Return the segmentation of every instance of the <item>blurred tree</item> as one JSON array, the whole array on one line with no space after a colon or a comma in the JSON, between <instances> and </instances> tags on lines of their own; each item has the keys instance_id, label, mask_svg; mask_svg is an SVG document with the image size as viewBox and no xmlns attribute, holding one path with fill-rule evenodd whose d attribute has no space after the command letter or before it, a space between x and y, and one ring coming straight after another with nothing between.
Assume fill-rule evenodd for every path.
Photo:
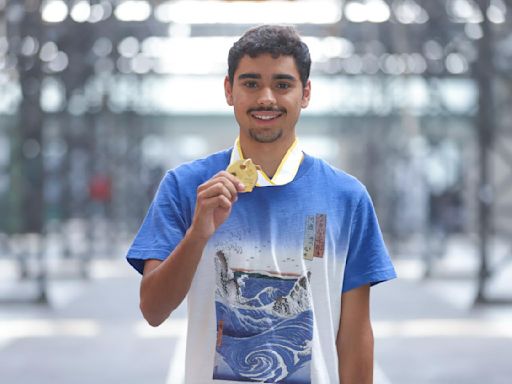
<instances>
[{"instance_id":1,"label":"blurred tree","mask_svg":"<svg viewBox=\"0 0 512 384\"><path fill-rule=\"evenodd\" d=\"M22 97L18 115L18 129L13 132L12 138L11 189L10 206L11 212L10 231L25 233L29 232L41 233L44 225L43 220L44 206L43 193L44 185L42 151L42 129L44 118L40 105L41 85L43 76L40 59L33 55L26 55L27 51L23 49L23 44L30 44L32 38L41 36L43 29L41 17L33 3L29 1L26 8L21 2L13 2L8 5L9 16L7 26L7 32L10 37L10 53L16 57Z\"/></svg>"}]
</instances>

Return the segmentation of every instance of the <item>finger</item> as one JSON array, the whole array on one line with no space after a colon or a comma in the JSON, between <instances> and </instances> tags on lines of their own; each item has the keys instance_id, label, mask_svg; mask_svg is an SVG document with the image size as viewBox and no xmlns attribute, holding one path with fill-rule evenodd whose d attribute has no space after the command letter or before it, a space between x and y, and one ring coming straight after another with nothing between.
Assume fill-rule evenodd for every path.
<instances>
[{"instance_id":1,"label":"finger","mask_svg":"<svg viewBox=\"0 0 512 384\"><path fill-rule=\"evenodd\" d=\"M245 189L245 185L236 177L230 173L224 170L225 171L220 171L216 176L216 177L219 176L224 177L231 181L236 187L236 189L240 192L244 191Z\"/></svg>"},{"instance_id":2,"label":"finger","mask_svg":"<svg viewBox=\"0 0 512 384\"><path fill-rule=\"evenodd\" d=\"M219 180L218 182L210 186L206 189L198 193L198 199L206 199L214 197L223 195L229 200L234 200L236 196L236 190L231 192L227 186ZM232 190L234 188L231 186Z\"/></svg>"},{"instance_id":3,"label":"finger","mask_svg":"<svg viewBox=\"0 0 512 384\"><path fill-rule=\"evenodd\" d=\"M232 201L236 200L238 192L238 186L235 184L233 184L232 180L228 179L228 178L223 176L219 176L218 179L219 181L223 183L226 188L228 189L231 194L231 199Z\"/></svg>"},{"instance_id":4,"label":"finger","mask_svg":"<svg viewBox=\"0 0 512 384\"><path fill-rule=\"evenodd\" d=\"M231 200L235 200L238 192L238 185L234 184L232 179L235 178L231 175L231 177L227 177L224 175L218 175L211 179L206 182L198 188L198 191L203 191L209 189L214 186L218 183L222 183L229 191L231 195L230 198Z\"/></svg>"},{"instance_id":5,"label":"finger","mask_svg":"<svg viewBox=\"0 0 512 384\"><path fill-rule=\"evenodd\" d=\"M222 179L227 181L235 186L237 186L237 184L241 184L241 181L236 177L232 174L224 170L219 172L210 180Z\"/></svg>"},{"instance_id":6,"label":"finger","mask_svg":"<svg viewBox=\"0 0 512 384\"><path fill-rule=\"evenodd\" d=\"M199 203L201 208L206 210L218 208L230 209L232 207L232 203L226 196L222 195L218 195L218 196L211 197L203 200Z\"/></svg>"},{"instance_id":7,"label":"finger","mask_svg":"<svg viewBox=\"0 0 512 384\"><path fill-rule=\"evenodd\" d=\"M232 202L224 196L222 195L218 197L218 206L226 209L230 209L232 206Z\"/></svg>"},{"instance_id":8,"label":"finger","mask_svg":"<svg viewBox=\"0 0 512 384\"><path fill-rule=\"evenodd\" d=\"M227 175L221 174L212 179L222 183L230 192L232 196L231 200L235 199L238 192L236 184L235 185L232 179L234 178L225 176ZM232 175L227 174L231 177Z\"/></svg>"}]
</instances>

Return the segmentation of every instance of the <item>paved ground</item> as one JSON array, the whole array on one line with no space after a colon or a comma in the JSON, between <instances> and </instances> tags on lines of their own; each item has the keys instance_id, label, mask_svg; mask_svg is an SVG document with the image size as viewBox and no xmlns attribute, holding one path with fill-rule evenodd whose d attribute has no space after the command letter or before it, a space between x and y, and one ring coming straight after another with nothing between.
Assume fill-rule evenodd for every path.
<instances>
[{"instance_id":1,"label":"paved ground","mask_svg":"<svg viewBox=\"0 0 512 384\"><path fill-rule=\"evenodd\" d=\"M102 260L93 262L89 281L63 276L54 277L49 284L50 305L6 302L8 297L29 298L34 284L18 282L14 277L12 265L5 261L0 261L0 303L0 384L88 383L105 384L156 383L179 384L183 371L184 330L186 325L185 308L181 308L162 327L155 329L144 324L137 307L138 278L122 260ZM375 384L510 384L512 375L512 306L471 307L475 284L470 279L432 279L425 281L418 278L421 273L421 264L413 260L398 260L397 264L401 279L374 288L372 295L377 367ZM512 292L510 273L496 290Z\"/></svg>"},{"instance_id":2,"label":"paved ground","mask_svg":"<svg viewBox=\"0 0 512 384\"><path fill-rule=\"evenodd\" d=\"M373 292L374 328L376 339L376 358L391 383L399 384L506 384L511 382L512 372L512 316L511 307L493 306L474 308L472 302L474 289L472 283L459 281L430 281L426 282L402 279L392 283L375 288Z\"/></svg>"}]
</instances>

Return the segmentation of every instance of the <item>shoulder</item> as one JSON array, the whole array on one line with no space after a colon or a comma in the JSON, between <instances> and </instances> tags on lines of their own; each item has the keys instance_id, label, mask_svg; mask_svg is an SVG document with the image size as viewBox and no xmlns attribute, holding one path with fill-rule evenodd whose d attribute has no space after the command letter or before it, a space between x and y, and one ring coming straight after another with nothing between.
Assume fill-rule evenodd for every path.
<instances>
[{"instance_id":1,"label":"shoulder","mask_svg":"<svg viewBox=\"0 0 512 384\"><path fill-rule=\"evenodd\" d=\"M230 156L232 148L214 153L206 157L184 163L168 171L165 176L166 179L170 179L175 183L200 184L207 180L220 171L226 168L229 163Z\"/></svg>"},{"instance_id":2,"label":"shoulder","mask_svg":"<svg viewBox=\"0 0 512 384\"><path fill-rule=\"evenodd\" d=\"M196 188L221 170L226 168L230 160L231 149L227 149L210 155L206 157L181 164L172 169L168 170L161 181L158 191L158 196L165 201L167 196L172 196L185 198L188 196L195 196Z\"/></svg>"},{"instance_id":3,"label":"shoulder","mask_svg":"<svg viewBox=\"0 0 512 384\"><path fill-rule=\"evenodd\" d=\"M360 180L354 176L328 163L325 160L308 155L306 155L312 163L311 170L313 172L308 172L308 176L314 179L310 180L326 191L333 191L345 197L350 197L357 202L362 196L367 194L366 188Z\"/></svg>"}]
</instances>

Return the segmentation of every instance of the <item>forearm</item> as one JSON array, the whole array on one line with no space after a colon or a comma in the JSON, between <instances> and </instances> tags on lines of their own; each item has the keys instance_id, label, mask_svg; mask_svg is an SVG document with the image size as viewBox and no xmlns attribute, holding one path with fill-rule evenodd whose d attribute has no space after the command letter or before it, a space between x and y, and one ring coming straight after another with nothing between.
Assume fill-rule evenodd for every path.
<instances>
[{"instance_id":1,"label":"forearm","mask_svg":"<svg viewBox=\"0 0 512 384\"><path fill-rule=\"evenodd\" d=\"M339 337L337 345L339 366L339 376L341 384L373 384L374 340L370 322L352 334L345 331L343 337Z\"/></svg>"},{"instance_id":2,"label":"forearm","mask_svg":"<svg viewBox=\"0 0 512 384\"><path fill-rule=\"evenodd\" d=\"M151 326L158 326L170 315L172 311L178 307L188 293L196 270L202 255L207 239L195 235L194 231L189 229L183 239L167 259L162 262L155 268L147 273L145 272L141 283L140 292L140 307L144 317Z\"/></svg>"},{"instance_id":3,"label":"forearm","mask_svg":"<svg viewBox=\"0 0 512 384\"><path fill-rule=\"evenodd\" d=\"M340 323L336 343L338 355L339 371L339 376L341 384L372 384L373 380L373 358L374 344L373 333L370 318L370 285L368 284L351 290L342 294Z\"/></svg>"},{"instance_id":4,"label":"forearm","mask_svg":"<svg viewBox=\"0 0 512 384\"><path fill-rule=\"evenodd\" d=\"M228 218L231 212L232 204L236 201L238 192L244 191L245 187L236 177L222 170L215 176L199 186L197 190L196 206L192 223L184 237L172 253L162 262L158 260L146 260L140 290L140 307L145 319L153 326L159 326L183 300L187 294L189 290L204 249L208 240L222 223Z\"/></svg>"}]
</instances>

